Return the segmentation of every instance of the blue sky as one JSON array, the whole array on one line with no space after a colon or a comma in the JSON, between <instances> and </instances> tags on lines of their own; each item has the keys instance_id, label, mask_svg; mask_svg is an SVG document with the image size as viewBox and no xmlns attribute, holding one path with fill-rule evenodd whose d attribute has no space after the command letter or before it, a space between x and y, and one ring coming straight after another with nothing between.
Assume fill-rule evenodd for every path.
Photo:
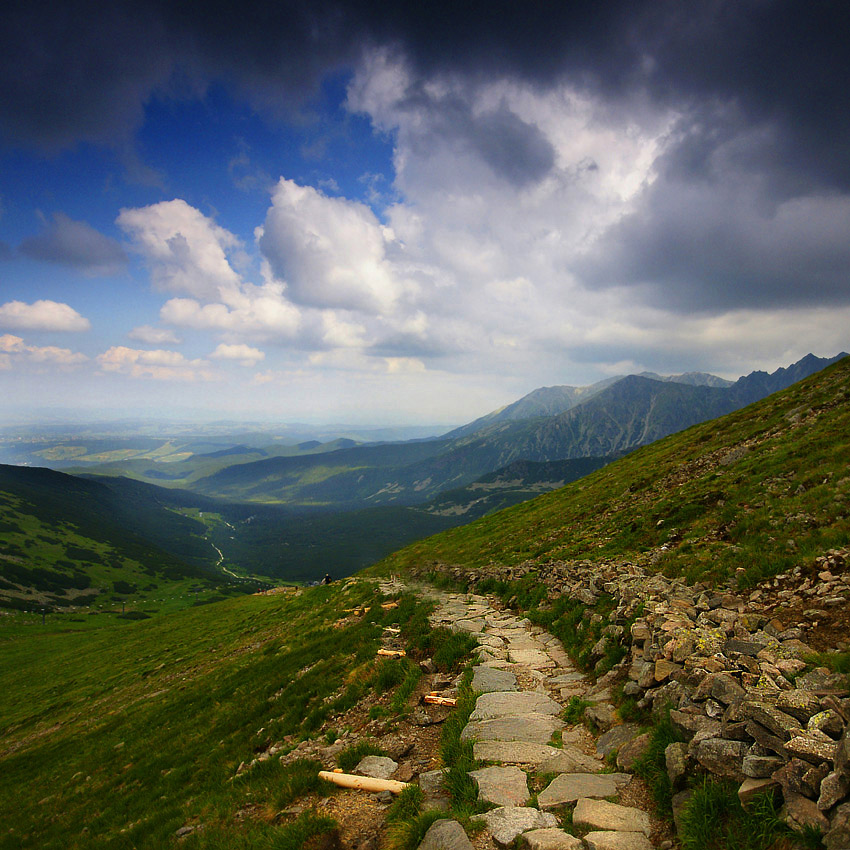
<instances>
[{"instance_id":1,"label":"blue sky","mask_svg":"<svg viewBox=\"0 0 850 850\"><path fill-rule=\"evenodd\" d=\"M0 303L0 385L8 417L36 417L52 407L92 417L124 415L370 423L462 423L542 385L587 383L623 372L704 370L732 378L756 368L775 369L811 351L825 357L846 348L850 315L850 165L845 50L838 37L847 13L832 4L769 2L562 4L509 5L486 20L462 3L447 17L404 8L381 11L366 3L210 4L201 15L153 0L100 4L44 2L14 11L0 39Z\"/></svg>"}]
</instances>

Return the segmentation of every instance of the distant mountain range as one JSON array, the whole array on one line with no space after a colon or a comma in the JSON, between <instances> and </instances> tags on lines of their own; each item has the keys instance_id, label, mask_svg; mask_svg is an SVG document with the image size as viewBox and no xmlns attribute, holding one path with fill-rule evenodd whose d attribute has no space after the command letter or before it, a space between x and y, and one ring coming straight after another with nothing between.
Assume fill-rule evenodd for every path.
<instances>
[{"instance_id":1,"label":"distant mountain range","mask_svg":"<svg viewBox=\"0 0 850 850\"><path fill-rule=\"evenodd\" d=\"M640 446L753 403L820 370L847 355L826 359L811 356L773 373L754 372L732 383L700 372L667 377L649 374L612 378L589 387L541 387L510 405L436 439L359 444L348 438L263 447L243 439L229 444L207 439L120 438L31 444L28 450L48 463L86 462L74 471L86 479L38 468L0 467L0 600L28 596L27 584L54 605L97 587L103 592L132 585L140 588L177 581L214 584L222 564L237 570L304 580L327 573L346 575L411 541L561 487L588 474Z\"/></svg>"},{"instance_id":2,"label":"distant mountain range","mask_svg":"<svg viewBox=\"0 0 850 850\"><path fill-rule=\"evenodd\" d=\"M607 380L586 388L564 387L542 388L507 406L436 440L354 447L299 457L276 457L229 466L194 481L191 489L206 495L237 501L274 501L292 504L335 505L420 504L449 489L461 488L516 461L548 462L582 458L610 458L690 426L729 413L784 388L847 355L826 359L808 355L797 363L772 373L754 372L733 383L697 372L662 380L636 375Z\"/></svg>"}]
</instances>

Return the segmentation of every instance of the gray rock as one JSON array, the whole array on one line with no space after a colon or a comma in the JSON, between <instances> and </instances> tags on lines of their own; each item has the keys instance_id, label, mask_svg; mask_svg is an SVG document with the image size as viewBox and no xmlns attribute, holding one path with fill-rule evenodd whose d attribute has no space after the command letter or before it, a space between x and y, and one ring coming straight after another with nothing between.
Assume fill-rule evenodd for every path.
<instances>
[{"instance_id":1,"label":"gray rock","mask_svg":"<svg viewBox=\"0 0 850 850\"><path fill-rule=\"evenodd\" d=\"M746 694L744 690L733 677L727 674L721 673L712 677L710 692L711 697L725 705L729 705L737 699L742 697Z\"/></svg>"},{"instance_id":2,"label":"gray rock","mask_svg":"<svg viewBox=\"0 0 850 850\"><path fill-rule=\"evenodd\" d=\"M576 801L582 798L605 798L618 796L620 786L628 783L632 777L626 774L597 774L575 773L558 775L538 796L538 806L542 809L554 808L567 803Z\"/></svg>"},{"instance_id":3,"label":"gray rock","mask_svg":"<svg viewBox=\"0 0 850 850\"><path fill-rule=\"evenodd\" d=\"M639 727L634 724L622 724L612 728L599 737L596 746L597 753L604 758L611 752L620 748L627 742L631 740L639 734Z\"/></svg>"},{"instance_id":4,"label":"gray rock","mask_svg":"<svg viewBox=\"0 0 850 850\"><path fill-rule=\"evenodd\" d=\"M792 758L789 762L775 772L771 777L782 785L783 795L789 791L813 799L818 798L820 785L828 772L828 766L816 767L798 758Z\"/></svg>"},{"instance_id":5,"label":"gray rock","mask_svg":"<svg viewBox=\"0 0 850 850\"><path fill-rule=\"evenodd\" d=\"M676 730L689 739L693 737L696 733L708 730L715 736L719 736L721 729L721 724L718 720L713 720L702 715L688 713L678 710L671 710L669 716L671 722Z\"/></svg>"},{"instance_id":6,"label":"gray rock","mask_svg":"<svg viewBox=\"0 0 850 850\"><path fill-rule=\"evenodd\" d=\"M571 835L559 828L536 829L521 834L521 841L532 850L584 850L582 840Z\"/></svg>"},{"instance_id":7,"label":"gray rock","mask_svg":"<svg viewBox=\"0 0 850 850\"><path fill-rule=\"evenodd\" d=\"M484 823L487 830L495 841L502 846L509 846L517 836L525 832L536 829L558 827L558 821L554 814L541 812L536 809L528 807L499 807L483 814L472 816L471 821Z\"/></svg>"},{"instance_id":8,"label":"gray rock","mask_svg":"<svg viewBox=\"0 0 850 850\"><path fill-rule=\"evenodd\" d=\"M771 778L746 778L738 789L738 796L742 806L746 809L749 804L753 799L766 793L776 794L780 792L780 786L778 782Z\"/></svg>"},{"instance_id":9,"label":"gray rock","mask_svg":"<svg viewBox=\"0 0 850 850\"><path fill-rule=\"evenodd\" d=\"M820 700L811 692L800 688L792 690L780 692L776 701L776 708L794 717L802 723L806 723L812 716L820 712Z\"/></svg>"},{"instance_id":10,"label":"gray rock","mask_svg":"<svg viewBox=\"0 0 850 850\"><path fill-rule=\"evenodd\" d=\"M582 798L578 802L573 813L573 822L576 827L594 830L608 830L628 832L641 832L648 838L651 832L649 815L645 812L635 808L618 805L601 800Z\"/></svg>"},{"instance_id":11,"label":"gray rock","mask_svg":"<svg viewBox=\"0 0 850 850\"><path fill-rule=\"evenodd\" d=\"M840 715L835 711L831 709L819 712L810 717L806 726L807 731L820 731L834 739L839 739L843 734L845 725Z\"/></svg>"},{"instance_id":12,"label":"gray rock","mask_svg":"<svg viewBox=\"0 0 850 850\"><path fill-rule=\"evenodd\" d=\"M443 782L447 769L442 768L430 771L419 774L418 781L419 787L426 796L440 793L443 789Z\"/></svg>"},{"instance_id":13,"label":"gray rock","mask_svg":"<svg viewBox=\"0 0 850 850\"><path fill-rule=\"evenodd\" d=\"M723 647L723 652L728 655L735 653L751 657L755 657L765 648L765 644L753 641L749 641L733 638L726 641Z\"/></svg>"},{"instance_id":14,"label":"gray rock","mask_svg":"<svg viewBox=\"0 0 850 850\"><path fill-rule=\"evenodd\" d=\"M659 684L665 682L674 674L682 670L682 665L665 659L659 659L655 662L654 669L654 681Z\"/></svg>"},{"instance_id":15,"label":"gray rock","mask_svg":"<svg viewBox=\"0 0 850 850\"><path fill-rule=\"evenodd\" d=\"M786 750L791 756L801 758L815 765L825 762L833 763L836 749L836 743L825 736L826 740L816 737L813 733L792 737L785 745Z\"/></svg>"},{"instance_id":16,"label":"gray rock","mask_svg":"<svg viewBox=\"0 0 850 850\"><path fill-rule=\"evenodd\" d=\"M605 702L590 706L585 709L585 717L599 729L604 732L609 730L616 724L617 720L614 706L609 703Z\"/></svg>"},{"instance_id":17,"label":"gray rock","mask_svg":"<svg viewBox=\"0 0 850 850\"><path fill-rule=\"evenodd\" d=\"M745 742L733 741L717 738L705 738L691 745L690 753L708 772L740 782L746 778L742 768L744 759L750 748Z\"/></svg>"},{"instance_id":18,"label":"gray rock","mask_svg":"<svg viewBox=\"0 0 850 850\"><path fill-rule=\"evenodd\" d=\"M635 764L646 752L649 746L651 737L649 733L644 733L637 736L630 741L626 743L618 750L617 757L617 765L620 769L628 772L632 771Z\"/></svg>"},{"instance_id":19,"label":"gray rock","mask_svg":"<svg viewBox=\"0 0 850 850\"><path fill-rule=\"evenodd\" d=\"M830 818L829 825L829 829L823 839L823 843L827 850L847 850L850 846L850 802L837 805Z\"/></svg>"},{"instance_id":20,"label":"gray rock","mask_svg":"<svg viewBox=\"0 0 850 850\"><path fill-rule=\"evenodd\" d=\"M492 761L510 764L519 764L537 766L561 755L563 750L548 745L514 741L483 741L474 743L473 753L475 760L484 762Z\"/></svg>"},{"instance_id":21,"label":"gray rock","mask_svg":"<svg viewBox=\"0 0 850 850\"><path fill-rule=\"evenodd\" d=\"M802 689L814 691L824 691L843 690L846 686L846 678L843 674L837 673L833 673L827 668L817 668L797 678L795 683L798 689Z\"/></svg>"},{"instance_id":22,"label":"gray rock","mask_svg":"<svg viewBox=\"0 0 850 850\"><path fill-rule=\"evenodd\" d=\"M798 720L790 715L765 702L755 701L748 701L741 707L745 716L760 724L782 740L787 741L793 736L802 732L802 726Z\"/></svg>"},{"instance_id":23,"label":"gray rock","mask_svg":"<svg viewBox=\"0 0 850 850\"><path fill-rule=\"evenodd\" d=\"M746 731L749 736L761 746L776 753L780 756L784 758L788 757L783 740L771 733L757 722L751 720L746 723Z\"/></svg>"},{"instance_id":24,"label":"gray rock","mask_svg":"<svg viewBox=\"0 0 850 850\"><path fill-rule=\"evenodd\" d=\"M556 755L540 764L539 773L597 773L604 769L605 765L601 760L587 755L575 747L566 744L562 750L556 751Z\"/></svg>"},{"instance_id":25,"label":"gray rock","mask_svg":"<svg viewBox=\"0 0 850 850\"><path fill-rule=\"evenodd\" d=\"M529 794L526 775L519 767L513 766L505 767L493 766L476 770L469 773L479 791L478 800L500 806L523 806L529 799Z\"/></svg>"},{"instance_id":26,"label":"gray rock","mask_svg":"<svg viewBox=\"0 0 850 850\"><path fill-rule=\"evenodd\" d=\"M675 742L668 745L665 749L665 764L669 780L673 789L681 785L687 773L688 765L688 748L686 744L679 742Z\"/></svg>"},{"instance_id":27,"label":"gray rock","mask_svg":"<svg viewBox=\"0 0 850 850\"><path fill-rule=\"evenodd\" d=\"M653 850L653 846L644 834L636 832L593 831L584 836L585 847L589 850Z\"/></svg>"},{"instance_id":28,"label":"gray rock","mask_svg":"<svg viewBox=\"0 0 850 850\"><path fill-rule=\"evenodd\" d=\"M474 667L473 677L471 687L473 691L484 693L493 692L517 691L517 677L513 672L496 668L487 667L478 665Z\"/></svg>"},{"instance_id":29,"label":"gray rock","mask_svg":"<svg viewBox=\"0 0 850 850\"><path fill-rule=\"evenodd\" d=\"M748 777L754 779L760 779L770 777L777 769L781 768L784 762L781 758L774 756L768 756L754 755L750 753L744 757L742 767L743 773Z\"/></svg>"},{"instance_id":30,"label":"gray rock","mask_svg":"<svg viewBox=\"0 0 850 850\"><path fill-rule=\"evenodd\" d=\"M850 783L841 775L833 771L822 780L817 805L821 811L827 811L847 796L850 791Z\"/></svg>"},{"instance_id":31,"label":"gray rock","mask_svg":"<svg viewBox=\"0 0 850 850\"><path fill-rule=\"evenodd\" d=\"M813 826L824 832L828 830L830 826L829 822L813 801L804 796L785 789L783 793L785 803L783 809L785 822L793 829L800 831L807 826Z\"/></svg>"},{"instance_id":32,"label":"gray rock","mask_svg":"<svg viewBox=\"0 0 850 850\"><path fill-rule=\"evenodd\" d=\"M559 719L548 715L529 714L468 723L460 735L462 740L494 741L525 741L544 745L550 741L554 732L563 728L566 724Z\"/></svg>"},{"instance_id":33,"label":"gray rock","mask_svg":"<svg viewBox=\"0 0 850 850\"><path fill-rule=\"evenodd\" d=\"M472 721L487 720L501 717L530 714L536 714L558 716L563 709L561 705L543 694L526 691L524 692L494 692L482 694L476 702L475 708L468 720Z\"/></svg>"},{"instance_id":34,"label":"gray rock","mask_svg":"<svg viewBox=\"0 0 850 850\"><path fill-rule=\"evenodd\" d=\"M380 779L388 779L395 773L398 768L398 763L387 757L382 756L368 755L363 758L357 765L355 769L355 773L364 776Z\"/></svg>"},{"instance_id":35,"label":"gray rock","mask_svg":"<svg viewBox=\"0 0 850 850\"><path fill-rule=\"evenodd\" d=\"M417 850L472 850L472 845L463 828L456 820L442 819L436 821L430 826Z\"/></svg>"}]
</instances>

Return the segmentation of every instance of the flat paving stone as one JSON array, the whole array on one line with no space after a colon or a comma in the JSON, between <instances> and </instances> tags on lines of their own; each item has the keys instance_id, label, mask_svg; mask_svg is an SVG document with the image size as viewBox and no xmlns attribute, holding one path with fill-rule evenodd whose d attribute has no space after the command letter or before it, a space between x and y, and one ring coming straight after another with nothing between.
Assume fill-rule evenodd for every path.
<instances>
[{"instance_id":1,"label":"flat paving stone","mask_svg":"<svg viewBox=\"0 0 850 850\"><path fill-rule=\"evenodd\" d=\"M583 850L584 846L582 840L558 828L537 829L526 832L521 835L521 841L531 850Z\"/></svg>"},{"instance_id":2,"label":"flat paving stone","mask_svg":"<svg viewBox=\"0 0 850 850\"><path fill-rule=\"evenodd\" d=\"M461 740L496 741L525 741L546 745L551 739L554 732L563 728L566 724L558 718L548 715L528 714L467 723L461 734Z\"/></svg>"},{"instance_id":3,"label":"flat paving stone","mask_svg":"<svg viewBox=\"0 0 850 850\"><path fill-rule=\"evenodd\" d=\"M573 684L577 682L585 682L586 678L584 674L577 672L570 672L549 677L546 683L556 688L557 687Z\"/></svg>"},{"instance_id":4,"label":"flat paving stone","mask_svg":"<svg viewBox=\"0 0 850 850\"><path fill-rule=\"evenodd\" d=\"M475 619L464 619L456 621L452 624L452 629L456 631L465 631L473 634L483 632L486 624L482 617Z\"/></svg>"},{"instance_id":5,"label":"flat paving stone","mask_svg":"<svg viewBox=\"0 0 850 850\"><path fill-rule=\"evenodd\" d=\"M605 764L602 760L589 755L575 747L565 745L562 749L558 750L556 754L540 763L539 773L598 773L605 768Z\"/></svg>"},{"instance_id":6,"label":"flat paving stone","mask_svg":"<svg viewBox=\"0 0 850 850\"><path fill-rule=\"evenodd\" d=\"M538 806L542 809L552 808L584 798L605 798L618 796L620 786L629 782L631 777L624 774L606 774L568 773L557 776L538 796Z\"/></svg>"},{"instance_id":7,"label":"flat paving stone","mask_svg":"<svg viewBox=\"0 0 850 850\"><path fill-rule=\"evenodd\" d=\"M484 694L477 699L474 711L470 716L469 721L487 720L496 718L535 713L556 716L560 714L563 709L561 705L545 695L529 691L522 692L493 692Z\"/></svg>"},{"instance_id":8,"label":"flat paving stone","mask_svg":"<svg viewBox=\"0 0 850 850\"><path fill-rule=\"evenodd\" d=\"M498 806L522 806L528 802L530 796L527 783L527 775L517 766L501 767L494 767L483 768L469 772L469 776L473 779L479 792L478 797L479 801L492 803Z\"/></svg>"},{"instance_id":9,"label":"flat paving stone","mask_svg":"<svg viewBox=\"0 0 850 850\"><path fill-rule=\"evenodd\" d=\"M648 838L651 832L649 814L637 808L623 806L605 801L586 798L580 798L573 813L573 823L576 827L594 830L643 833Z\"/></svg>"},{"instance_id":10,"label":"flat paving stone","mask_svg":"<svg viewBox=\"0 0 850 850\"><path fill-rule=\"evenodd\" d=\"M595 831L585 835L584 840L587 850L654 850L653 846L647 837L641 833L637 832Z\"/></svg>"},{"instance_id":11,"label":"flat paving stone","mask_svg":"<svg viewBox=\"0 0 850 850\"><path fill-rule=\"evenodd\" d=\"M473 755L476 760L485 762L490 761L511 764L521 764L535 767L555 758L561 751L556 748L542 744L517 741L482 741L473 743ZM599 768L604 767L599 761Z\"/></svg>"},{"instance_id":12,"label":"flat paving stone","mask_svg":"<svg viewBox=\"0 0 850 850\"><path fill-rule=\"evenodd\" d=\"M538 669L544 669L550 667L556 667L555 663L549 655L541 650L531 649L525 649L515 650L511 649L509 652L509 660L515 663L528 667Z\"/></svg>"},{"instance_id":13,"label":"flat paving stone","mask_svg":"<svg viewBox=\"0 0 850 850\"><path fill-rule=\"evenodd\" d=\"M558 821L555 815L541 812L537 809L528 807L499 807L483 814L472 816L471 820L475 822L483 822L493 839L501 846L508 846L522 833L535 829L558 827Z\"/></svg>"},{"instance_id":14,"label":"flat paving stone","mask_svg":"<svg viewBox=\"0 0 850 850\"><path fill-rule=\"evenodd\" d=\"M513 672L492 667L478 665L473 668L473 676L471 687L473 691L484 693L502 691L518 691L517 678Z\"/></svg>"},{"instance_id":15,"label":"flat paving stone","mask_svg":"<svg viewBox=\"0 0 850 850\"><path fill-rule=\"evenodd\" d=\"M473 847L462 826L456 821L448 819L442 819L436 821L430 826L418 847L418 850L472 850Z\"/></svg>"}]
</instances>

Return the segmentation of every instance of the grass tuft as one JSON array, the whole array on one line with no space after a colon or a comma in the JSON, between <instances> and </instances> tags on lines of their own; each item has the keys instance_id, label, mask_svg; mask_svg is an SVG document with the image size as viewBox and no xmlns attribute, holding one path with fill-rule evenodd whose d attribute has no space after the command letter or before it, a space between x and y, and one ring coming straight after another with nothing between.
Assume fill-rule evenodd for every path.
<instances>
[{"instance_id":1,"label":"grass tuft","mask_svg":"<svg viewBox=\"0 0 850 850\"><path fill-rule=\"evenodd\" d=\"M775 802L769 794L757 797L746 810L741 806L735 786L731 783L705 778L701 785L697 786L691 799L683 812L681 838L683 850L768 850L778 839L791 835L790 831L779 817Z\"/></svg>"}]
</instances>

